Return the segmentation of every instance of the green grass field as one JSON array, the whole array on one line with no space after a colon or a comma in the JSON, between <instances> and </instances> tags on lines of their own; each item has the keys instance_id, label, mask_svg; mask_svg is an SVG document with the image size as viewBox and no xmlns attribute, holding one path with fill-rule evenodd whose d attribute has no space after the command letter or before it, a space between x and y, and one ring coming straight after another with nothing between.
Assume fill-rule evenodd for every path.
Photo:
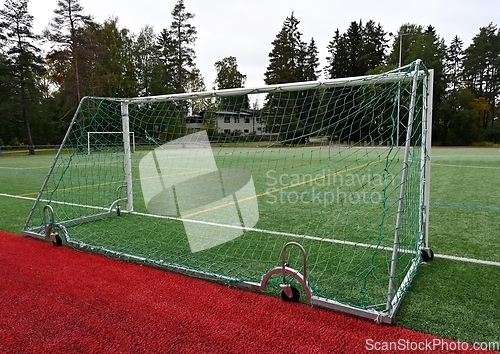
<instances>
[{"instance_id":1,"label":"green grass field","mask_svg":"<svg viewBox=\"0 0 500 354\"><path fill-rule=\"evenodd\" d=\"M296 235L307 235L327 239L391 246L399 187L399 173L389 174L383 171L398 171L390 167L401 165L401 153L378 149L352 149L335 152L332 158L328 149L214 149L217 165L229 169L252 170L256 198L245 198L239 209L245 210L245 204L258 200L260 218L254 228L261 230L272 230L283 235L271 235L246 229L244 236L201 252L192 253L180 220L152 218L148 216L123 214L121 218L111 217L96 222L75 224L71 229L81 242L104 246L114 250L187 266L240 279L256 281L270 268L279 265L281 248L286 241L297 241ZM500 279L500 201L496 191L500 190L500 152L496 149L453 149L435 148L432 159L430 233L430 246L437 255L434 261L421 265L396 318L396 323L405 327L463 341L498 341L500 336L500 296L497 289ZM360 305L371 306L383 302L389 253L382 250L375 251L305 238L299 240L308 252L309 280L318 294ZM71 208L56 209L57 219L62 217L71 219L94 210L88 206L107 207L116 195L123 169L119 161L103 154L77 156L81 174L55 180L49 189L61 192L46 194L50 200L71 203ZM0 229L19 234L53 159L53 155L25 156L9 156L0 157L0 206L2 210ZM213 196L208 185L194 181L189 190L209 202ZM332 199L326 207L318 208L310 199L314 192L324 199L327 195ZM143 199L137 197L134 202L135 211L147 214L148 208ZM133 176L138 176L138 162L146 153L134 153ZM108 166L109 173L97 177L93 172L97 166ZM370 291L362 293L358 279L371 283ZM352 203L353 192L357 196L368 196L364 203ZM370 183L346 179L356 175L370 178ZM213 211L214 206L195 211L192 215L202 215ZM410 173L418 173L419 160L410 163ZM345 187L340 193L329 195L333 186ZM406 265L412 257L402 253L401 262ZM141 196L140 183L135 183L134 195ZM412 240L402 237L403 246L412 247ZM418 196L409 194L407 210ZM306 197L299 208L294 198ZM61 165L60 175L72 173ZM345 268L343 264L355 261L357 266ZM169 230L169 238L157 237ZM493 264L484 264L473 260L489 261ZM171 259L172 248L179 249ZM229 213L222 213L220 218L229 217ZM458 260L448 256L468 258ZM399 278L404 277L403 266Z\"/></svg>"}]
</instances>

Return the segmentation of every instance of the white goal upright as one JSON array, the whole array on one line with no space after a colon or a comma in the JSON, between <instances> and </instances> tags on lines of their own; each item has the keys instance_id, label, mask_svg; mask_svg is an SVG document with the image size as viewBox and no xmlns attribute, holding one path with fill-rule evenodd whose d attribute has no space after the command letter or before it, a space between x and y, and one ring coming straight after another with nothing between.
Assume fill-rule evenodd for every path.
<instances>
[{"instance_id":1,"label":"white goal upright","mask_svg":"<svg viewBox=\"0 0 500 354\"><path fill-rule=\"evenodd\" d=\"M52 240L55 245L64 245L276 295L287 301L300 301L388 323L392 322L418 268L419 262L433 259L428 244L428 222L433 72L419 60L406 66L377 75L256 87L133 98L85 97L80 103L23 229L25 235Z\"/></svg>"}]
</instances>

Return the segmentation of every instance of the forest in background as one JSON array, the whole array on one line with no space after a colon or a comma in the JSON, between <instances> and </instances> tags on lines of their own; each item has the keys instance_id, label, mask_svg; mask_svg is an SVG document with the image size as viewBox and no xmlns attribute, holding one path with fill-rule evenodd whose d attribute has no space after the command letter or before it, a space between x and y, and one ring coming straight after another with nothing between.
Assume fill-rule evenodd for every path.
<instances>
[{"instance_id":1,"label":"forest in background","mask_svg":"<svg viewBox=\"0 0 500 354\"><path fill-rule=\"evenodd\" d=\"M207 89L202 74L195 64L196 24L195 15L186 8L183 0L178 0L171 13L171 26L156 33L151 26L145 25L137 35L124 27L118 27L118 18L111 18L99 24L86 12L78 0L57 0L53 19L43 33L33 33L33 17L28 11L28 0L6 0L0 16L0 146L27 146L29 153L34 154L36 145L56 145L61 142L81 98L86 96L115 97L131 97L202 91ZM402 24L396 34L386 32L380 24L370 20L366 22L353 21L344 34L337 29L327 47L328 56L325 67L320 67L319 52L315 40L304 41L300 29L300 22L293 12L284 21L273 42L266 71L262 74L266 84L318 80L321 74L327 79L366 75L386 71L419 59L435 72L433 112L433 144L438 145L487 145L500 144L500 124L497 119L500 99L500 29L493 22L480 28L466 49L458 35L447 45L432 25ZM216 78L209 89L220 89L244 87L247 76L238 69L237 58L230 56L215 62Z\"/></svg>"}]
</instances>

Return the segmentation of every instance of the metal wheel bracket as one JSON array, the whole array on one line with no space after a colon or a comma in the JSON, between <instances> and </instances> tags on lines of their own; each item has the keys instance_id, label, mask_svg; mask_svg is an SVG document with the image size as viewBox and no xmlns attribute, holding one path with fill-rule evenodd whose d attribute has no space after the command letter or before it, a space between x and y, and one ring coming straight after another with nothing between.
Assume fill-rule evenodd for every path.
<instances>
[{"instance_id":1,"label":"metal wheel bracket","mask_svg":"<svg viewBox=\"0 0 500 354\"><path fill-rule=\"evenodd\" d=\"M53 207L49 205L45 205L42 212L43 217L44 229L44 235L46 241L51 241L54 246L60 246L63 244L62 239L59 234L56 230L56 226ZM65 235L65 229L60 226L59 227ZM50 218L49 220L47 216L48 212Z\"/></svg>"},{"instance_id":2,"label":"metal wheel bracket","mask_svg":"<svg viewBox=\"0 0 500 354\"><path fill-rule=\"evenodd\" d=\"M296 280L303 288L306 294L308 302L312 304L312 290L307 281L306 277L307 273L306 266L306 253L304 248L297 242L290 242L285 244L282 250L281 257L282 259L281 266L273 268L263 276L261 281L259 284L253 283L249 285L253 290L264 291L268 280L274 275L278 274L282 275L283 282L280 284L280 288L283 294L285 294L290 299L294 299L296 294L293 293L297 291L292 285L288 283L286 277L289 276ZM289 267L287 261L286 262L287 249L293 246L299 248L302 254L302 273L294 269Z\"/></svg>"},{"instance_id":3,"label":"metal wheel bracket","mask_svg":"<svg viewBox=\"0 0 500 354\"><path fill-rule=\"evenodd\" d=\"M48 240L52 239L52 235L54 232L55 225L54 218L54 211L51 205L45 205L42 212L44 227L44 231L46 240ZM47 220L47 210L50 214L50 220Z\"/></svg>"}]
</instances>

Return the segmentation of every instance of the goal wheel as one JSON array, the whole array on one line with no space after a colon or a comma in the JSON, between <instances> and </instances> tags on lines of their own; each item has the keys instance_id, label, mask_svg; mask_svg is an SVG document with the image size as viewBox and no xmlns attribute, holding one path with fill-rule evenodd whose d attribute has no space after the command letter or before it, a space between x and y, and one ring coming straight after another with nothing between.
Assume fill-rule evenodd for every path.
<instances>
[{"instance_id":1,"label":"goal wheel","mask_svg":"<svg viewBox=\"0 0 500 354\"><path fill-rule=\"evenodd\" d=\"M292 297L289 297L283 290L281 293L281 298L283 301L290 302L298 302L300 297L300 293L299 290L292 286L290 288L292 292Z\"/></svg>"},{"instance_id":2,"label":"goal wheel","mask_svg":"<svg viewBox=\"0 0 500 354\"><path fill-rule=\"evenodd\" d=\"M421 252L421 257L424 262L428 262L433 260L434 256L434 254L432 250L430 249L422 249Z\"/></svg>"},{"instance_id":3,"label":"goal wheel","mask_svg":"<svg viewBox=\"0 0 500 354\"><path fill-rule=\"evenodd\" d=\"M117 206L116 208L116 212L117 216L121 216L121 213L120 206Z\"/></svg>"},{"instance_id":4,"label":"goal wheel","mask_svg":"<svg viewBox=\"0 0 500 354\"><path fill-rule=\"evenodd\" d=\"M62 241L61 237L57 234L56 233L53 237L52 242L54 246L60 246L62 245Z\"/></svg>"}]
</instances>

